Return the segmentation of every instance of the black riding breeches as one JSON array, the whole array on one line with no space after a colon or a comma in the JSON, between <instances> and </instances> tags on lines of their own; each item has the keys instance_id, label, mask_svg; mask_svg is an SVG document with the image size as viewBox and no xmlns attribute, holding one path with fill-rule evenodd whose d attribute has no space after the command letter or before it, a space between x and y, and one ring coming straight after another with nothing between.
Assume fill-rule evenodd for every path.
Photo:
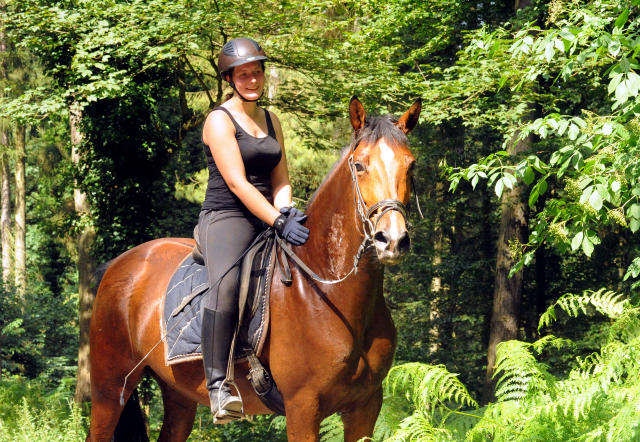
<instances>
[{"instance_id":1,"label":"black riding breeches","mask_svg":"<svg viewBox=\"0 0 640 442\"><path fill-rule=\"evenodd\" d=\"M202 211L199 218L199 240L208 274L209 284L213 284L221 278L223 274L229 270L222 280L211 288L206 307L213 310L234 314L238 313L237 282L241 261L234 265L234 263L251 244L258 234L267 228L267 224L254 217L249 217L241 212L232 210Z\"/></svg>"}]
</instances>

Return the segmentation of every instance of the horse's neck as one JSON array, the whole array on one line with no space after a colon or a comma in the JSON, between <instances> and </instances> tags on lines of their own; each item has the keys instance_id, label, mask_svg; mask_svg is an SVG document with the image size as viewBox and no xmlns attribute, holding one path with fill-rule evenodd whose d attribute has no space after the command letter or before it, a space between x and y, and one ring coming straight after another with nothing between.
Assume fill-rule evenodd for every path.
<instances>
[{"instance_id":1,"label":"horse's neck","mask_svg":"<svg viewBox=\"0 0 640 442\"><path fill-rule=\"evenodd\" d=\"M356 212L351 174L347 164L348 154L340 162L329 177L324 182L307 211L308 217L306 225L310 230L310 241L300 249L300 255L320 277L332 280L342 278L353 269L355 255L364 238L362 224ZM369 254L365 254L360 261L357 274L351 274L344 283L329 285L319 284L327 294L344 292L344 287L350 287L351 292L357 287L356 293L349 293L348 297L356 308L362 308L362 302L370 302L373 294L377 289L381 292L383 266L375 262ZM345 299L345 294L341 293L338 297Z\"/></svg>"}]
</instances>

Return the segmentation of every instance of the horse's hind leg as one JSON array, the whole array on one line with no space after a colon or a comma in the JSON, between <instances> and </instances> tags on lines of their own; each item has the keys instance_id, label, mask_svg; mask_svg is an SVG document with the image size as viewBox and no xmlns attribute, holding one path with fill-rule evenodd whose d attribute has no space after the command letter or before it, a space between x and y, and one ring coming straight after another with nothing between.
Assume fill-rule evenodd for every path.
<instances>
[{"instance_id":1,"label":"horse's hind leg","mask_svg":"<svg viewBox=\"0 0 640 442\"><path fill-rule=\"evenodd\" d=\"M122 413L123 408L120 404L119 392L108 396L100 392L96 389L93 389L92 394L91 414L89 435L86 440L88 442L111 442L117 425ZM127 389L124 394L124 400L126 404L133 391Z\"/></svg>"},{"instance_id":2,"label":"horse's hind leg","mask_svg":"<svg viewBox=\"0 0 640 442\"><path fill-rule=\"evenodd\" d=\"M161 389L162 393L164 409L164 415L162 427L158 442L183 442L187 440L192 430L197 408L197 402L190 399L168 386L166 382L156 378Z\"/></svg>"},{"instance_id":3,"label":"horse's hind leg","mask_svg":"<svg viewBox=\"0 0 640 442\"><path fill-rule=\"evenodd\" d=\"M382 392L382 388L379 388L365 401L358 403L352 408L343 411L341 415L344 426L344 442L356 442L364 438L368 438L372 437L377 419L381 408L383 396Z\"/></svg>"}]
</instances>

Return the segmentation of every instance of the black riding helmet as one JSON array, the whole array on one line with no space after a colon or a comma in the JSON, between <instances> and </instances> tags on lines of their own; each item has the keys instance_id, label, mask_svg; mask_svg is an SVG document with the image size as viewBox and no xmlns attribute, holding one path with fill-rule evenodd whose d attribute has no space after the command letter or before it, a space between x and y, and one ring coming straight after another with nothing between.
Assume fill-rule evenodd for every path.
<instances>
[{"instance_id":1,"label":"black riding helmet","mask_svg":"<svg viewBox=\"0 0 640 442\"><path fill-rule=\"evenodd\" d=\"M232 79L233 68L240 65L255 61L260 61L264 70L264 63L268 58L263 48L255 41L249 38L235 38L226 43L221 50L218 61L218 67L221 74L224 79L229 75L229 84L244 102L253 102L258 101L261 97L255 100L248 100L238 92Z\"/></svg>"}]
</instances>

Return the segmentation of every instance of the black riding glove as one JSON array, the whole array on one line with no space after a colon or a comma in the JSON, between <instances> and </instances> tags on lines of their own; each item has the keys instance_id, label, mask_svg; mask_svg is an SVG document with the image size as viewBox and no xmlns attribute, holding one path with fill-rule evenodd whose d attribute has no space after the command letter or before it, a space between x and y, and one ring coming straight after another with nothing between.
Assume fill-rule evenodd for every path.
<instances>
[{"instance_id":1,"label":"black riding glove","mask_svg":"<svg viewBox=\"0 0 640 442\"><path fill-rule=\"evenodd\" d=\"M283 207L280 209L280 213L284 215L287 218L301 217L304 216L304 213L294 207Z\"/></svg>"},{"instance_id":2,"label":"black riding glove","mask_svg":"<svg viewBox=\"0 0 640 442\"><path fill-rule=\"evenodd\" d=\"M291 244L298 246L303 245L309 237L309 229L302 225L306 220L308 216L299 216L288 218L283 214L278 217L274 222L273 226L279 235L281 237Z\"/></svg>"}]
</instances>

